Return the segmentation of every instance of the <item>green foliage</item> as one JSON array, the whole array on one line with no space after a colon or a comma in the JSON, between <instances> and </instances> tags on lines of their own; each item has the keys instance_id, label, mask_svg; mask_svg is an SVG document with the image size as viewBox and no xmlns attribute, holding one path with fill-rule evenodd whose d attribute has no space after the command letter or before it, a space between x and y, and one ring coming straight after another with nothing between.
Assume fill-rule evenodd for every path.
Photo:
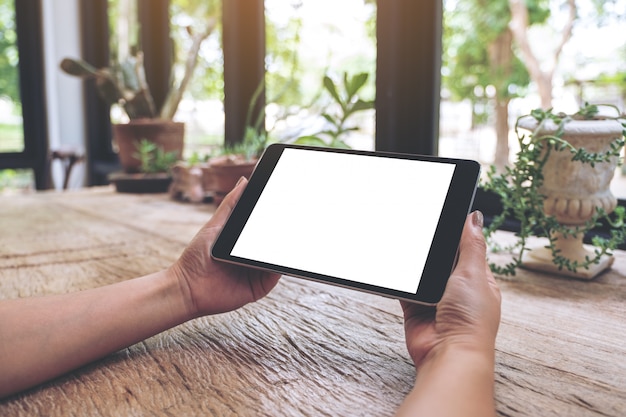
<instances>
[{"instance_id":1,"label":"green foliage","mask_svg":"<svg viewBox=\"0 0 626 417\"><path fill-rule=\"evenodd\" d=\"M358 53L337 56L333 45L325 46L325 40L329 34L341 36L345 28L331 23L313 29L308 24L312 19L305 14L306 8L301 1L284 2L266 2L266 59L267 103L271 105L272 113L268 120L269 132L291 118L296 118L306 111L310 113L322 113L316 107L323 104L321 99L326 93L324 85L315 81L328 74L332 64L332 70L339 74L347 70L352 73L369 72L374 64L374 55L365 57ZM363 17L367 45L375 51L376 31L376 0L364 0L362 8L359 12L359 18ZM325 33L311 40L311 29ZM373 83L369 82L362 90L373 90ZM304 50L304 44L311 44L315 51ZM287 142L297 138L297 132L294 136L284 138ZM289 18L285 19L287 13Z\"/></svg>"},{"instance_id":2,"label":"green foliage","mask_svg":"<svg viewBox=\"0 0 626 417\"><path fill-rule=\"evenodd\" d=\"M272 97L269 101L273 102L286 109L294 103L301 103L305 100L299 80L303 79L306 67L301 64L298 52L301 41L301 32L303 24L303 18L298 12L299 6L293 3L294 10L291 17L284 26L279 26L270 19L266 19L266 68L267 90L271 92Z\"/></svg>"},{"instance_id":3,"label":"green foliage","mask_svg":"<svg viewBox=\"0 0 626 417\"><path fill-rule=\"evenodd\" d=\"M347 72L343 74L343 84L337 85L327 74L323 79L324 88L334 101L334 106L328 106L335 112L323 112L322 117L330 124L330 128L321 131L313 135L300 137L294 142L297 144L320 146L325 146L339 148L349 148L350 146L345 142L344 137L348 132L358 130L358 127L348 125L348 120L357 113L366 110L374 108L374 101L363 100L359 96L360 91L366 83L369 76L369 73L360 73L350 77ZM321 138L320 136L326 137L326 139Z\"/></svg>"},{"instance_id":4,"label":"green foliage","mask_svg":"<svg viewBox=\"0 0 626 417\"><path fill-rule=\"evenodd\" d=\"M223 55L221 47L221 36L222 32L221 25L221 0L171 0L170 4L171 26L171 37L173 42L175 58L174 73L182 73L187 51L191 48L192 40L191 33L204 31L208 21L213 18L217 19L217 26L212 37L206 40L198 55L198 62L192 79L187 88L187 92L196 100L213 99L221 99L223 95Z\"/></svg>"},{"instance_id":5,"label":"green foliage","mask_svg":"<svg viewBox=\"0 0 626 417\"><path fill-rule=\"evenodd\" d=\"M153 99L145 81L145 74L141 54L134 56L129 56L126 61L119 63L113 62L110 67L97 69L86 62L78 59L67 58L63 59L60 65L62 70L68 74L86 79L95 79L99 94L108 105L121 104L130 119L147 118L152 118L156 116L156 112Z\"/></svg>"},{"instance_id":6,"label":"green foliage","mask_svg":"<svg viewBox=\"0 0 626 417\"><path fill-rule=\"evenodd\" d=\"M17 103L21 102L19 87L19 72L18 68L19 60L19 56L17 46L17 35L16 31L14 1L0 1L0 96L4 96Z\"/></svg>"},{"instance_id":7,"label":"green foliage","mask_svg":"<svg viewBox=\"0 0 626 417\"><path fill-rule=\"evenodd\" d=\"M16 170L10 169L0 170L0 192L34 189L34 179L32 170L20 169Z\"/></svg>"},{"instance_id":8,"label":"green foliage","mask_svg":"<svg viewBox=\"0 0 626 417\"><path fill-rule=\"evenodd\" d=\"M546 23L550 15L550 0L526 0L526 5L528 9L529 19L529 23L532 25L537 24L541 24Z\"/></svg>"},{"instance_id":9,"label":"green foliage","mask_svg":"<svg viewBox=\"0 0 626 417\"><path fill-rule=\"evenodd\" d=\"M259 132L249 125L245 130L244 138L243 141L230 145L224 147L220 152L220 154L227 155L238 155L243 157L247 162L260 156L268 144L268 138L267 133L263 131Z\"/></svg>"},{"instance_id":10,"label":"green foliage","mask_svg":"<svg viewBox=\"0 0 626 417\"><path fill-rule=\"evenodd\" d=\"M530 113L538 121L538 126L531 135L522 135L516 127L520 149L517 155L517 159L513 166L507 166L504 173L498 174L493 165L487 175L487 179L482 185L485 190L494 192L500 199L504 209L483 232L489 241L494 232L510 217L520 221L520 231L516 234L517 242L507 249L514 254L512 261L504 266L490 264L491 269L496 273L504 275L515 275L517 268L521 265L523 254L528 251L527 240L531 236L549 237L549 243L547 247L551 250L554 264L559 268L575 272L579 268L588 269L590 265L599 263L602 256L611 254L626 238L626 214L623 208L619 207L610 215L600 208L585 224L575 227L562 225L552 216L545 214L543 210L545 196L541 194L540 190L544 180L543 168L552 152L570 152L573 160L592 165L620 157L626 133L612 144L610 151L603 153L591 153L582 148L576 148L562 138L565 126L572 119L594 119L598 112L597 106L587 105L574 115L555 114L550 110L535 110ZM594 257L589 257L583 262L572 261L562 256L556 247L554 233L560 233L566 236L583 234L600 225L603 220L613 226L610 238L595 237L593 243L596 248ZM547 120L553 121L559 127L553 135L537 135Z\"/></svg>"},{"instance_id":11,"label":"green foliage","mask_svg":"<svg viewBox=\"0 0 626 417\"><path fill-rule=\"evenodd\" d=\"M111 48L119 52L114 54L108 67L95 68L83 60L68 58L62 60L60 68L68 74L87 79L95 79L98 92L108 105L118 104L122 106L130 119L147 118L157 118L172 119L184 95L193 79L193 75L202 51L202 44L213 33L218 20L212 10L220 10L218 0L205 1L191 0L178 0L171 6L176 12L174 22L185 22L172 25L173 45L173 65L169 88L164 103L157 109L147 82L138 33L139 25L136 19L135 11L126 16L129 40L132 44L128 50L119 51L119 40L114 37L110 40ZM110 0L109 8L112 20L121 19L116 0ZM112 33L116 33L115 28L119 22L115 22L111 24ZM187 15L182 13L183 8L192 9ZM199 26L199 30L191 23L192 19ZM179 36L184 33L183 39Z\"/></svg>"},{"instance_id":12,"label":"green foliage","mask_svg":"<svg viewBox=\"0 0 626 417\"><path fill-rule=\"evenodd\" d=\"M167 172L173 164L177 162L177 156L176 152L164 152L163 149L153 142L143 138L140 142L135 144L137 151L134 155L141 162L140 170L144 173L150 173Z\"/></svg>"},{"instance_id":13,"label":"green foliage","mask_svg":"<svg viewBox=\"0 0 626 417\"><path fill-rule=\"evenodd\" d=\"M199 152L195 151L186 159L186 161L189 165L190 166L198 165L199 164L208 162L210 155L201 155Z\"/></svg>"},{"instance_id":14,"label":"green foliage","mask_svg":"<svg viewBox=\"0 0 626 417\"><path fill-rule=\"evenodd\" d=\"M22 152L24 149L24 136L23 129L21 124L8 124L0 123L0 153L7 152Z\"/></svg>"},{"instance_id":15,"label":"green foliage","mask_svg":"<svg viewBox=\"0 0 626 417\"><path fill-rule=\"evenodd\" d=\"M254 121L252 119L255 109L259 104L262 96L265 90L265 81L263 78L253 93L248 106L245 124L244 136L240 142L226 146L221 150L221 154L243 156L246 161L249 161L260 156L268 145L268 135L265 129L265 108L260 109Z\"/></svg>"},{"instance_id":16,"label":"green foliage","mask_svg":"<svg viewBox=\"0 0 626 417\"><path fill-rule=\"evenodd\" d=\"M484 98L475 95L476 87L480 85L482 91L488 86L494 86L499 97L503 99L515 97L523 93L530 81L530 77L525 66L514 54L510 61L495 65L490 61L489 48L503 36L507 36L508 26L511 18L508 0L485 1L479 0L469 0L456 3L456 7L444 15L444 25L443 84L452 94L454 99L470 99L474 102L484 101Z\"/></svg>"}]
</instances>

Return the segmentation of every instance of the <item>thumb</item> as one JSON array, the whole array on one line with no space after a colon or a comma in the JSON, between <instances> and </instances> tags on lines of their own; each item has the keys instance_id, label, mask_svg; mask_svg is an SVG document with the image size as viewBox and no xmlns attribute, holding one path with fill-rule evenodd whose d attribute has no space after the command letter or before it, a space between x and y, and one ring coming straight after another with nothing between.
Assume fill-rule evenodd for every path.
<instances>
[{"instance_id":1,"label":"thumb","mask_svg":"<svg viewBox=\"0 0 626 417\"><path fill-rule=\"evenodd\" d=\"M240 197L248 182L246 178L242 176L238 181L234 189L229 192L218 207L215 213L211 218L211 223L214 225L218 225L220 226L224 224L230 215Z\"/></svg>"},{"instance_id":2,"label":"thumb","mask_svg":"<svg viewBox=\"0 0 626 417\"><path fill-rule=\"evenodd\" d=\"M473 276L480 276L484 274L484 261L486 257L486 244L482 229L484 221L483 214L479 211L475 211L468 215L463 230L459 247L459 256L456 271L467 271L468 273L462 275Z\"/></svg>"}]
</instances>

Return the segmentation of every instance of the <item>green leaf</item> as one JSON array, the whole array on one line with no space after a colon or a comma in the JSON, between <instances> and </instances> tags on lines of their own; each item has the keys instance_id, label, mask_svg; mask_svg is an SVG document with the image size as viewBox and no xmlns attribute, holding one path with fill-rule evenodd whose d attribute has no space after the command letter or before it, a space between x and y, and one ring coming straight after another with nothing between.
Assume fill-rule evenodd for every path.
<instances>
[{"instance_id":1,"label":"green leaf","mask_svg":"<svg viewBox=\"0 0 626 417\"><path fill-rule=\"evenodd\" d=\"M335 84L333 80L328 76L324 76L323 82L324 86L326 89L337 103L341 104L343 103L337 91L336 85Z\"/></svg>"},{"instance_id":2,"label":"green leaf","mask_svg":"<svg viewBox=\"0 0 626 417\"><path fill-rule=\"evenodd\" d=\"M297 139L294 143L300 145L317 146L326 147L329 145L324 141L316 136L302 136Z\"/></svg>"},{"instance_id":3,"label":"green leaf","mask_svg":"<svg viewBox=\"0 0 626 417\"><path fill-rule=\"evenodd\" d=\"M322 113L322 117L327 121L333 125L336 126L340 125L338 124L340 123L336 121L334 117L326 113Z\"/></svg>"},{"instance_id":4,"label":"green leaf","mask_svg":"<svg viewBox=\"0 0 626 417\"><path fill-rule=\"evenodd\" d=\"M365 101L360 99L351 107L351 112L354 112L364 110L373 109L375 105L374 101Z\"/></svg>"},{"instance_id":5,"label":"green leaf","mask_svg":"<svg viewBox=\"0 0 626 417\"><path fill-rule=\"evenodd\" d=\"M335 139L331 144L331 147L335 148L344 149L351 149L351 147L345 142L339 139Z\"/></svg>"},{"instance_id":6,"label":"green leaf","mask_svg":"<svg viewBox=\"0 0 626 417\"><path fill-rule=\"evenodd\" d=\"M367 73L360 73L355 75L349 80L348 80L346 75L346 88L349 98L353 97L358 91L367 81L369 74Z\"/></svg>"}]
</instances>

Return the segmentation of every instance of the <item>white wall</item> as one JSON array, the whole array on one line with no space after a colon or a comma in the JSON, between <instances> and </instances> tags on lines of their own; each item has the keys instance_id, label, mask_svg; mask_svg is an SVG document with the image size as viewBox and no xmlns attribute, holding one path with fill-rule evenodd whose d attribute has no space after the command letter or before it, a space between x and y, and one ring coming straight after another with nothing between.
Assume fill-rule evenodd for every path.
<instances>
[{"instance_id":1,"label":"white wall","mask_svg":"<svg viewBox=\"0 0 626 417\"><path fill-rule=\"evenodd\" d=\"M48 111L48 130L50 149L75 149L84 154L86 148L85 137L85 128L83 106L83 90L81 80L67 75L60 70L59 64L64 57L80 57L80 28L78 4L80 0L47 0L42 2L43 10L43 28L45 72L46 84L46 103ZM81 187L86 183L85 162L75 166L70 177L69 188L75 188ZM57 189L62 187L63 175L60 162L56 162L53 166L53 180Z\"/></svg>"}]
</instances>

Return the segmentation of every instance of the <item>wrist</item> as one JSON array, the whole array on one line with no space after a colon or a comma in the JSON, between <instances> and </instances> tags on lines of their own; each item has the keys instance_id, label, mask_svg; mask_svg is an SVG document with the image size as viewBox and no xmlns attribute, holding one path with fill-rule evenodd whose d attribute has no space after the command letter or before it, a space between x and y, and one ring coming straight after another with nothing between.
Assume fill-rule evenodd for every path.
<instances>
[{"instance_id":1,"label":"wrist","mask_svg":"<svg viewBox=\"0 0 626 417\"><path fill-rule=\"evenodd\" d=\"M177 266L177 264L175 264L163 271L171 289L172 303L178 311L183 321L187 321L198 317L198 312L191 288L188 282Z\"/></svg>"},{"instance_id":2,"label":"wrist","mask_svg":"<svg viewBox=\"0 0 626 417\"><path fill-rule=\"evenodd\" d=\"M451 356L464 357L472 357L483 363L494 365L495 361L495 340L486 337L466 338L460 336L456 338L450 338L435 345L429 351L415 367L419 369L431 362L440 360Z\"/></svg>"},{"instance_id":3,"label":"wrist","mask_svg":"<svg viewBox=\"0 0 626 417\"><path fill-rule=\"evenodd\" d=\"M475 371L485 370L489 375L493 374L495 363L495 348L484 345L458 342L454 343L450 342L441 344L432 349L416 367L419 373L429 372L433 368L437 369L442 366L450 366L453 364L462 364L464 369Z\"/></svg>"},{"instance_id":4,"label":"wrist","mask_svg":"<svg viewBox=\"0 0 626 417\"><path fill-rule=\"evenodd\" d=\"M488 416L495 416L494 385L494 373L495 353L473 345L451 344L440 345L428 354L420 364L417 370L415 386L398 411L398 416L421 415L437 416L441 415Z\"/></svg>"}]
</instances>

